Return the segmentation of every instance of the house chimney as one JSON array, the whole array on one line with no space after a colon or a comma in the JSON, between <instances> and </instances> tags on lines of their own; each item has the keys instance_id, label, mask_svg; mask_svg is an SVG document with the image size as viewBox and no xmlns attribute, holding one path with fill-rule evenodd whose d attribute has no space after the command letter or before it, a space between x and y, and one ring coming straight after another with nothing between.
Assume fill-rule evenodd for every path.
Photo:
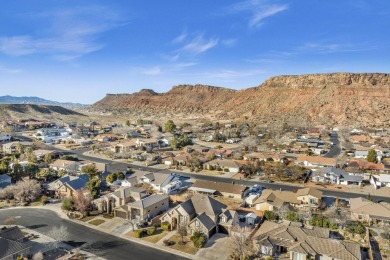
<instances>
[{"instance_id":1,"label":"house chimney","mask_svg":"<svg viewBox=\"0 0 390 260\"><path fill-rule=\"evenodd\" d=\"M121 191L121 196L122 194L123 199L125 199L125 189L124 187Z\"/></svg>"}]
</instances>

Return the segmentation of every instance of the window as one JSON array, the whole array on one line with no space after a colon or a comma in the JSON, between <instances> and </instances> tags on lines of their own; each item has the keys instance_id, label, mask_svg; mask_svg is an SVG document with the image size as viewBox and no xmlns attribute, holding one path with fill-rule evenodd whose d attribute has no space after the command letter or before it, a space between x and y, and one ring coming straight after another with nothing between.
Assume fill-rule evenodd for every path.
<instances>
[{"instance_id":1,"label":"window","mask_svg":"<svg viewBox=\"0 0 390 260\"><path fill-rule=\"evenodd\" d=\"M221 216L221 222L226 222L226 216Z\"/></svg>"},{"instance_id":2,"label":"window","mask_svg":"<svg viewBox=\"0 0 390 260\"><path fill-rule=\"evenodd\" d=\"M180 223L186 222L186 217L181 215L179 217Z\"/></svg>"},{"instance_id":3,"label":"window","mask_svg":"<svg viewBox=\"0 0 390 260\"><path fill-rule=\"evenodd\" d=\"M198 220L195 221L195 226L198 227L200 226L200 224Z\"/></svg>"},{"instance_id":4,"label":"window","mask_svg":"<svg viewBox=\"0 0 390 260\"><path fill-rule=\"evenodd\" d=\"M361 214L359 214L358 217L359 220L362 220L363 219L363 215Z\"/></svg>"}]
</instances>

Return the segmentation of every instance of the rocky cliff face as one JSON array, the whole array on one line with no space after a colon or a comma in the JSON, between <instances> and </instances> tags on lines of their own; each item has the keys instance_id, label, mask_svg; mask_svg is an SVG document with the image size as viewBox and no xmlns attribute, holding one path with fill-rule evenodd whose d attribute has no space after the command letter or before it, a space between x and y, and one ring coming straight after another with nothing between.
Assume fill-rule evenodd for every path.
<instances>
[{"instance_id":1,"label":"rocky cliff face","mask_svg":"<svg viewBox=\"0 0 390 260\"><path fill-rule=\"evenodd\" d=\"M172 117L212 117L218 119L226 119L233 120L242 118L264 124L278 124L286 122L293 125L312 124L324 124L335 125L339 124L352 125L390 125L390 75L377 73L332 73L330 74L317 74L293 76L283 76L273 77L267 80L261 86L236 91L230 89L198 85L183 85L174 87L166 93L158 94L151 90L143 90L134 94L128 94L108 95L103 99L92 106L94 111L115 111L125 113L130 112L149 115L164 115Z\"/></svg>"}]
</instances>

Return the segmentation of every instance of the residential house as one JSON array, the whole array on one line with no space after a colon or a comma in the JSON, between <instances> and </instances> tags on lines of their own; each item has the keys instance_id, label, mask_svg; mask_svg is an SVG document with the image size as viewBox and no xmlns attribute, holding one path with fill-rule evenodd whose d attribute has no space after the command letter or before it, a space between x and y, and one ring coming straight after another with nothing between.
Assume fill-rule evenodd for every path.
<instances>
[{"instance_id":1,"label":"residential house","mask_svg":"<svg viewBox=\"0 0 390 260\"><path fill-rule=\"evenodd\" d=\"M298 192L284 191L263 190L260 196L255 196L251 206L256 208L256 210L265 211L267 210L272 211L276 210L284 205L288 205L293 207L302 209L317 208L322 206L322 192L318 190L311 188L304 188L297 191Z\"/></svg>"},{"instance_id":2,"label":"residential house","mask_svg":"<svg viewBox=\"0 0 390 260\"><path fill-rule=\"evenodd\" d=\"M111 151L115 153L127 153L131 151L136 150L136 146L137 146L136 140L128 140L126 141L122 141L111 145Z\"/></svg>"},{"instance_id":3,"label":"residential house","mask_svg":"<svg viewBox=\"0 0 390 260\"><path fill-rule=\"evenodd\" d=\"M99 142L109 142L117 140L122 138L121 136L114 134L110 134L104 133L106 134L99 134L96 136L95 136L94 140L95 140Z\"/></svg>"},{"instance_id":4,"label":"residential house","mask_svg":"<svg viewBox=\"0 0 390 260\"><path fill-rule=\"evenodd\" d=\"M93 201L93 203L97 209L101 212L105 212L109 214L116 208L123 206L128 203L138 201L148 196L147 192L144 188L130 187L126 187L118 189L114 192L107 194Z\"/></svg>"},{"instance_id":5,"label":"residential house","mask_svg":"<svg viewBox=\"0 0 390 260\"><path fill-rule=\"evenodd\" d=\"M318 183L344 185L361 185L363 180L363 176L358 174L356 174L348 173L341 169L333 167L326 167L319 169L312 172L312 181Z\"/></svg>"},{"instance_id":6,"label":"residential house","mask_svg":"<svg viewBox=\"0 0 390 260\"><path fill-rule=\"evenodd\" d=\"M17 149L19 145L22 145L23 149L24 148L28 147L32 145L32 142L23 142L15 141L17 142L12 142L3 144L2 147L3 153L8 154L13 154L18 152Z\"/></svg>"},{"instance_id":7,"label":"residential house","mask_svg":"<svg viewBox=\"0 0 390 260\"><path fill-rule=\"evenodd\" d=\"M346 260L361 260L362 258L361 249L359 244L330 238L330 233L329 229L302 226L300 223L286 222L280 224L268 221L265 221L257 231L252 238L255 250L259 256L284 257L294 260L307 259L323 259Z\"/></svg>"},{"instance_id":8,"label":"residential house","mask_svg":"<svg viewBox=\"0 0 390 260\"><path fill-rule=\"evenodd\" d=\"M170 172L169 170L164 170L162 171L151 173L146 173L143 177L142 175L141 179L143 182L151 184L152 187L157 191L168 193L168 194L180 188L182 184L178 175Z\"/></svg>"},{"instance_id":9,"label":"residential house","mask_svg":"<svg viewBox=\"0 0 390 260\"><path fill-rule=\"evenodd\" d=\"M227 209L223 209L221 214L219 216L219 220L218 233L231 234L237 232L241 233L243 232L247 232L251 233L255 227L258 220L258 216L255 213L251 212L235 210Z\"/></svg>"},{"instance_id":10,"label":"residential house","mask_svg":"<svg viewBox=\"0 0 390 260\"><path fill-rule=\"evenodd\" d=\"M18 257L25 257L25 258L29 257L31 251L31 245L28 245L22 232L18 226L12 226L14 227L9 227L0 230L0 260L15 260L20 258Z\"/></svg>"},{"instance_id":11,"label":"residential house","mask_svg":"<svg viewBox=\"0 0 390 260\"><path fill-rule=\"evenodd\" d=\"M1 174L0 177L0 189L5 188L10 185L11 185L11 181L12 179L9 175L5 174Z\"/></svg>"},{"instance_id":12,"label":"residential house","mask_svg":"<svg viewBox=\"0 0 390 260\"><path fill-rule=\"evenodd\" d=\"M249 187L248 186L232 183L214 182L210 181L196 180L193 184L188 190L196 194L197 193L211 195L228 197L229 198L242 199L247 196L247 195L250 191Z\"/></svg>"},{"instance_id":13,"label":"residential house","mask_svg":"<svg viewBox=\"0 0 390 260\"><path fill-rule=\"evenodd\" d=\"M169 206L169 196L165 194L154 194L134 202L130 202L118 208L114 209L114 213L116 217L118 217L130 220L145 221L149 221L156 216L168 210Z\"/></svg>"},{"instance_id":14,"label":"residential house","mask_svg":"<svg viewBox=\"0 0 390 260\"><path fill-rule=\"evenodd\" d=\"M143 147L149 149L153 148L158 147L160 146L159 142L160 141L156 138L151 137L153 138L141 139L136 139L136 146L139 148Z\"/></svg>"},{"instance_id":15,"label":"residential house","mask_svg":"<svg viewBox=\"0 0 390 260\"><path fill-rule=\"evenodd\" d=\"M35 150L32 152L36 157L38 159L44 159L47 154L48 154L52 157L50 158L58 157L58 152L57 152L53 150L47 150L37 149L39 150Z\"/></svg>"},{"instance_id":16,"label":"residential house","mask_svg":"<svg viewBox=\"0 0 390 260\"><path fill-rule=\"evenodd\" d=\"M82 189L84 189L86 185L89 180L89 178L88 174L83 174L78 176L74 176L66 175L52 182L47 185L47 191L52 192L61 198L66 197L74 196L76 191Z\"/></svg>"},{"instance_id":17,"label":"residential house","mask_svg":"<svg viewBox=\"0 0 390 260\"><path fill-rule=\"evenodd\" d=\"M390 174L380 174L378 175L370 175L370 183L377 189L383 187L390 187Z\"/></svg>"},{"instance_id":18,"label":"residential house","mask_svg":"<svg viewBox=\"0 0 390 260\"><path fill-rule=\"evenodd\" d=\"M170 223L172 229L175 229L181 225L187 226L188 234L191 235L196 231L201 231L206 234L208 238L219 231L218 222L219 224L219 216L222 212L228 206L208 196L198 194L192 197L188 200L184 202L167 212L161 217L161 221Z\"/></svg>"},{"instance_id":19,"label":"residential house","mask_svg":"<svg viewBox=\"0 0 390 260\"><path fill-rule=\"evenodd\" d=\"M79 170L80 163L77 161L66 160L60 159L58 159L53 162L54 163L49 164L49 167L56 171L62 170L66 170L68 172L75 172Z\"/></svg>"},{"instance_id":20,"label":"residential house","mask_svg":"<svg viewBox=\"0 0 390 260\"><path fill-rule=\"evenodd\" d=\"M204 164L204 166L208 168L210 166L214 167L214 169L222 168L220 169L224 171L227 169L226 171L230 172L237 173L240 171L241 166L238 162L231 160L215 159Z\"/></svg>"},{"instance_id":21,"label":"residential house","mask_svg":"<svg viewBox=\"0 0 390 260\"><path fill-rule=\"evenodd\" d=\"M208 153L214 154L216 158L223 159L231 158L233 154L233 151L225 149L210 149Z\"/></svg>"},{"instance_id":22,"label":"residential house","mask_svg":"<svg viewBox=\"0 0 390 260\"><path fill-rule=\"evenodd\" d=\"M390 167L387 165L382 164L384 163L378 163L368 162L365 160L358 159L354 160L349 160L348 163L348 168L351 169L361 170L374 172L381 173L390 173Z\"/></svg>"},{"instance_id":23,"label":"residential house","mask_svg":"<svg viewBox=\"0 0 390 260\"><path fill-rule=\"evenodd\" d=\"M350 205L351 219L357 221L366 222L370 224L373 223L375 224L380 223L390 223L390 204L385 202L381 202L377 203L366 199L361 197L356 198L350 198Z\"/></svg>"},{"instance_id":24,"label":"residential house","mask_svg":"<svg viewBox=\"0 0 390 260\"><path fill-rule=\"evenodd\" d=\"M4 132L0 132L0 142L10 142L12 137L11 138L11 134Z\"/></svg>"},{"instance_id":25,"label":"residential house","mask_svg":"<svg viewBox=\"0 0 390 260\"><path fill-rule=\"evenodd\" d=\"M335 167L337 163L337 159L335 158L329 158L318 156L313 156L301 155L303 156L298 156L296 160L296 164L304 166L313 167Z\"/></svg>"},{"instance_id":26,"label":"residential house","mask_svg":"<svg viewBox=\"0 0 390 260\"><path fill-rule=\"evenodd\" d=\"M354 143L374 143L374 139L370 136L362 135L352 135L351 137L351 141Z\"/></svg>"},{"instance_id":27,"label":"residential house","mask_svg":"<svg viewBox=\"0 0 390 260\"><path fill-rule=\"evenodd\" d=\"M260 161L258 162L265 161L271 161L282 162L285 157L278 154L269 154L258 152L252 152L254 153L250 153L243 156L243 159L249 161Z\"/></svg>"}]
</instances>

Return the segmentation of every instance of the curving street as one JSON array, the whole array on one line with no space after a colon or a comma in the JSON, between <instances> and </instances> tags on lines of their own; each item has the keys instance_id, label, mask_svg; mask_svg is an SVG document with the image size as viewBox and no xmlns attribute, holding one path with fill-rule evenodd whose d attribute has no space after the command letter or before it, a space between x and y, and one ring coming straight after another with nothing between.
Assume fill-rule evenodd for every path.
<instances>
[{"instance_id":1,"label":"curving street","mask_svg":"<svg viewBox=\"0 0 390 260\"><path fill-rule=\"evenodd\" d=\"M58 227L62 225L67 228L69 235L69 239L66 243L96 255L110 260L129 259L158 260L164 259L177 260L186 258L146 246L110 235L87 227L65 219L60 218L56 213L50 210L30 208L21 208L17 209L0 209L0 224L8 217L12 216L17 217L15 224L24 226L30 229L36 230L38 232L47 235L53 227Z\"/></svg>"}]
</instances>

